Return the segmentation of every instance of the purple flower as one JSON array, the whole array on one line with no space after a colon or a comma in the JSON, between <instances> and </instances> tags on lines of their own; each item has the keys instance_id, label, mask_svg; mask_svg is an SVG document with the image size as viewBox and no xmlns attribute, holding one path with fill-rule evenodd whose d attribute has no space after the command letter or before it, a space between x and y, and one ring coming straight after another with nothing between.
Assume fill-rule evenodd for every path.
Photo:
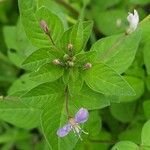
<instances>
[{"instance_id":1,"label":"purple flower","mask_svg":"<svg viewBox=\"0 0 150 150\"><path fill-rule=\"evenodd\" d=\"M70 117L72 118L69 118L68 123L69 124L67 124L63 127L59 129L58 128L57 134L59 137L63 137L67 135L72 129L73 131L82 141L82 139L80 135L82 132L86 134L89 134L80 128L82 127L79 126L79 124L85 123L88 119L89 114L87 109L81 108L76 114L74 118Z\"/></svg>"}]
</instances>

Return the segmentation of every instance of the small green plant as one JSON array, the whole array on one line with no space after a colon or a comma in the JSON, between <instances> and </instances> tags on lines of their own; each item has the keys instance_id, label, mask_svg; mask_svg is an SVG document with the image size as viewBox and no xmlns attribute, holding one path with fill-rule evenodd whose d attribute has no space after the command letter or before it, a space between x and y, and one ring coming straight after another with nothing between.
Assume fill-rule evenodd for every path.
<instances>
[{"instance_id":1,"label":"small green plant","mask_svg":"<svg viewBox=\"0 0 150 150\"><path fill-rule=\"evenodd\" d=\"M100 133L96 136L99 129L99 123L100 119L97 110L110 106L110 111L114 117L121 122L132 122L132 116L135 111L135 107L134 101L139 98L144 92L144 85L145 77L141 76L142 72L137 69L138 63L136 60L137 55L142 44L148 45L147 35L148 25L150 21L149 16L139 23L139 14L135 9L133 13L126 14L128 23L122 32L102 38L96 41L89 46L87 44L93 32L93 21L84 21L84 10L89 1L84 1L84 6L81 14L78 20L74 22L70 27L66 27L64 23L60 17L45 6L37 6L35 0L18 0L19 6L20 18L18 22L17 27L13 29L17 34L16 40L13 46L8 42L7 45L10 45L10 49L22 49L22 51L17 51L17 55L10 53L11 61L18 67L23 69L26 73L12 85L8 92L9 97L14 100L4 102L4 99L0 104L0 112L2 109L3 116L0 115L2 119L16 126L28 129L32 129L38 127L43 134L48 144L48 149L59 150L71 150L78 147L84 140L94 141L99 140L100 134L108 139L107 132ZM141 141L139 144L133 141L124 139L113 146L111 150L139 150L143 148L149 150L150 126L149 120L144 126L142 130ZM145 49L144 54L145 66L149 69L149 53ZM150 103L147 100L144 104L144 111L149 112L146 103ZM9 29L12 32L12 28L5 28L4 32L7 36ZM120 26L121 21L117 20L117 26ZM108 115L106 121L109 125L110 124ZM150 82L146 81L148 86ZM129 104L123 102L131 102ZM84 136L80 134L85 133ZM12 118L9 117L13 114ZM119 127L118 123L115 122Z\"/></svg>"}]
</instances>

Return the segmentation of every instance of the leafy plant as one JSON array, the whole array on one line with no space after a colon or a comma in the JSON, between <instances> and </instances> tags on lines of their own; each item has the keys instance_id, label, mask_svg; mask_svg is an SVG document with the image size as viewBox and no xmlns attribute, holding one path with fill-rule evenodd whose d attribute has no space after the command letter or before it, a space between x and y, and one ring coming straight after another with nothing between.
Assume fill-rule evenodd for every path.
<instances>
[{"instance_id":1,"label":"leafy plant","mask_svg":"<svg viewBox=\"0 0 150 150\"><path fill-rule=\"evenodd\" d=\"M18 0L20 16L16 26L4 26L3 31L8 50L9 64L13 63L16 67L8 65L12 69L20 68L20 70L24 72L16 81L17 75L13 74L14 78L13 83L7 92L9 94L5 97L1 97L0 106L0 119L9 123L17 127L29 130L37 128L39 134L44 136L46 143L42 141L37 148L40 147L47 149L59 150L64 149L68 150L75 149L99 149L106 150L111 148L113 150L146 150L150 149L149 140L150 125L148 120L150 115L149 110L149 100L145 101L145 99L149 99L149 74L150 70L149 59L149 32L150 16L146 17L138 26L138 15L135 9L133 14L129 14L126 20L123 16L127 16L126 11L120 8L128 5L118 0L114 0L103 2L93 0L92 2L88 1L78 2L79 8L75 9L65 1L29 0ZM102 38L96 40L95 25L86 15L86 7L91 3L91 11L94 19L101 18L96 21L97 30L100 29ZM73 12L73 14L79 16L76 20L64 9L68 14L67 19L61 14L62 12L61 4ZM101 14L97 17L98 7L96 7L100 2ZM129 3L138 4L147 4L147 1L141 3L137 1L132 1ZM106 11L109 7L119 5L119 9L112 9ZM30 134L22 135L29 140ZM137 137L131 136L138 132ZM110 15L116 16L110 20ZM127 19L130 25L124 23ZM56 10L52 8L52 6L56 6ZM15 140L20 139L18 135ZM70 24L65 20L70 20ZM121 29L116 29L121 25ZM80 134L85 132L85 136ZM105 38L103 34L108 35ZM79 141L84 139L85 142ZM77 12L80 8L80 13ZM87 131L90 134L86 135ZM119 20L121 18L125 21ZM15 129L21 134L19 130Z\"/></svg>"}]
</instances>

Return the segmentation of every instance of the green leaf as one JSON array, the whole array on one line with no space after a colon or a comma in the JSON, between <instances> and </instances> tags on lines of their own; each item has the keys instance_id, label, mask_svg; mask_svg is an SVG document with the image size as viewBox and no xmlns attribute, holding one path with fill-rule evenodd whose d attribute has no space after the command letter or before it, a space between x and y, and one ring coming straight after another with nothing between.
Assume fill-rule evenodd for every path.
<instances>
[{"instance_id":1,"label":"green leaf","mask_svg":"<svg viewBox=\"0 0 150 150\"><path fill-rule=\"evenodd\" d=\"M82 67L87 63L91 63L91 64L95 63L95 60L97 56L97 52L93 51L87 51L89 52L82 51L82 52L78 54L74 57L76 57L76 63L75 61L76 65L80 66L79 67L83 66Z\"/></svg>"},{"instance_id":2,"label":"green leaf","mask_svg":"<svg viewBox=\"0 0 150 150\"><path fill-rule=\"evenodd\" d=\"M73 46L73 50L74 54L79 53L85 46L88 40L91 33L92 28L93 24L91 21L82 22L80 21L74 25L65 32L64 33L62 37L60 42L60 46L59 47L63 50L64 50L65 53L69 52L68 51L67 47L70 42Z\"/></svg>"},{"instance_id":3,"label":"green leaf","mask_svg":"<svg viewBox=\"0 0 150 150\"><path fill-rule=\"evenodd\" d=\"M31 128L37 127L40 123L39 121L40 111L38 109L30 108L23 104L19 101L14 101L10 100L12 101L0 101L0 119L10 123L18 127L30 129Z\"/></svg>"},{"instance_id":4,"label":"green leaf","mask_svg":"<svg viewBox=\"0 0 150 150\"><path fill-rule=\"evenodd\" d=\"M97 139L99 136L100 132L102 128L102 119L101 118L98 110L92 110L94 111L90 111L89 119L88 120L87 124L85 124L85 128L88 133L89 133L90 137L90 139ZM93 127L95 128L90 128Z\"/></svg>"},{"instance_id":5,"label":"green leaf","mask_svg":"<svg viewBox=\"0 0 150 150\"><path fill-rule=\"evenodd\" d=\"M118 33L125 32L126 28L127 21L126 16L127 18L127 12L122 9L112 9L104 11L102 11L97 8L97 10L93 10L95 14L94 15L94 19L98 28L103 34L108 35L116 34ZM118 24L117 26L117 22L119 22ZM99 12L97 12L98 10L100 11ZM98 13L98 16L97 14Z\"/></svg>"},{"instance_id":6,"label":"green leaf","mask_svg":"<svg viewBox=\"0 0 150 150\"><path fill-rule=\"evenodd\" d=\"M124 123L129 122L133 119L134 113L135 113L136 103L131 102L129 103L119 103L117 104L113 103L110 108L111 113L114 118Z\"/></svg>"},{"instance_id":7,"label":"green leaf","mask_svg":"<svg viewBox=\"0 0 150 150\"><path fill-rule=\"evenodd\" d=\"M119 134L119 140L123 141L124 140L128 140L135 143L141 143L141 133L143 124L140 124L136 122L132 124L131 123L130 127L129 127L123 131Z\"/></svg>"},{"instance_id":8,"label":"green leaf","mask_svg":"<svg viewBox=\"0 0 150 150\"><path fill-rule=\"evenodd\" d=\"M119 3L121 0L107 0L103 1L93 0L91 1L93 2L95 7L94 8L97 6L99 11L103 10L104 9L109 8Z\"/></svg>"},{"instance_id":9,"label":"green leaf","mask_svg":"<svg viewBox=\"0 0 150 150\"><path fill-rule=\"evenodd\" d=\"M149 29L150 23L150 15L149 15L146 17L140 22L139 27L141 29L142 33L142 42L144 43L148 43L150 39L149 35L148 37L149 34L148 34L150 31L150 27Z\"/></svg>"},{"instance_id":10,"label":"green leaf","mask_svg":"<svg viewBox=\"0 0 150 150\"><path fill-rule=\"evenodd\" d=\"M146 79L146 85L149 92L150 90L150 76L147 76Z\"/></svg>"},{"instance_id":11,"label":"green leaf","mask_svg":"<svg viewBox=\"0 0 150 150\"><path fill-rule=\"evenodd\" d=\"M143 102L143 105L144 113L147 119L150 119L150 100L147 100Z\"/></svg>"},{"instance_id":12,"label":"green leaf","mask_svg":"<svg viewBox=\"0 0 150 150\"><path fill-rule=\"evenodd\" d=\"M145 5L149 3L150 1L148 0L141 0L143 1L139 0L130 0L130 3L137 5Z\"/></svg>"},{"instance_id":13,"label":"green leaf","mask_svg":"<svg viewBox=\"0 0 150 150\"><path fill-rule=\"evenodd\" d=\"M100 109L106 107L110 105L111 99L113 102L113 98L109 96L104 96L104 95L99 93L92 90L85 84L84 84L80 92L72 97L72 101L74 101L75 105L80 108L81 107L87 108L87 109L91 110L96 109Z\"/></svg>"},{"instance_id":14,"label":"green leaf","mask_svg":"<svg viewBox=\"0 0 150 150\"><path fill-rule=\"evenodd\" d=\"M54 42L57 42L61 36L61 35L63 32L63 27L62 23L58 17L54 14L45 8L43 7L37 10L36 14L34 13L33 6L32 4L28 5L29 2L24 1L26 0L21 0L17 2L19 2L19 6L20 10L21 18L25 31L27 35L27 36L34 45L39 48L45 47L49 47L53 45L51 41L48 36L44 32L41 28L40 26L40 22L41 20L45 20L47 23L49 29L51 33L51 37L53 38ZM31 1L30 3L32 3Z\"/></svg>"},{"instance_id":15,"label":"green leaf","mask_svg":"<svg viewBox=\"0 0 150 150\"><path fill-rule=\"evenodd\" d=\"M80 92L81 89L83 85L83 80L82 76L77 68L72 68L71 70L70 68L69 75L69 79L68 86L69 92L71 95L75 95Z\"/></svg>"},{"instance_id":16,"label":"green leaf","mask_svg":"<svg viewBox=\"0 0 150 150\"><path fill-rule=\"evenodd\" d=\"M141 97L144 92L144 87L145 89L144 82L142 79L136 77L130 76L125 76L125 78L130 85L131 85L134 90L136 95L134 96L120 96L119 99L120 102L129 102L134 101Z\"/></svg>"},{"instance_id":17,"label":"green leaf","mask_svg":"<svg viewBox=\"0 0 150 150\"><path fill-rule=\"evenodd\" d=\"M150 56L150 52L149 49L150 45L149 42L145 42L144 45L143 52L145 67L146 65L147 74L150 75L150 58L149 60Z\"/></svg>"},{"instance_id":18,"label":"green leaf","mask_svg":"<svg viewBox=\"0 0 150 150\"><path fill-rule=\"evenodd\" d=\"M49 63L44 65L40 68L39 69L39 70L30 74L30 76L31 80L35 81L39 83L50 82L54 81L58 79L63 75L64 69L63 70L62 66L58 66L51 63Z\"/></svg>"},{"instance_id":19,"label":"green leaf","mask_svg":"<svg viewBox=\"0 0 150 150\"><path fill-rule=\"evenodd\" d=\"M39 84L35 82L30 79L29 74L25 74L23 75L14 82L13 83L9 89L8 91L8 95L11 95L17 92L25 91L29 91L30 90L38 85Z\"/></svg>"},{"instance_id":20,"label":"green leaf","mask_svg":"<svg viewBox=\"0 0 150 150\"><path fill-rule=\"evenodd\" d=\"M104 64L100 63L93 66L93 67L88 70L85 70L84 77L86 83L89 87L95 91L108 95L119 95L117 96L126 95L134 95L134 91L131 87L123 78L123 77L118 74L111 68Z\"/></svg>"},{"instance_id":21,"label":"green leaf","mask_svg":"<svg viewBox=\"0 0 150 150\"><path fill-rule=\"evenodd\" d=\"M114 69L119 73L122 73L127 70L127 69L131 64L133 61L135 57L136 52L141 38L141 32L137 30L138 31L136 31L130 35L115 35L101 39L94 44L91 49L92 50L97 51L98 57L97 56L98 61L100 61L107 64Z\"/></svg>"},{"instance_id":22,"label":"green leaf","mask_svg":"<svg viewBox=\"0 0 150 150\"><path fill-rule=\"evenodd\" d=\"M65 109L65 105L64 96L60 96L54 99L50 99L52 100L48 103L47 104L43 111L42 115L41 116L41 124L44 134L45 137L51 148L52 149L58 150L67 149L72 150L74 147L78 139L79 138L74 135L73 131L69 131L71 132L66 136L62 138L59 138L56 133L57 133L57 130L62 127L66 124L68 123L67 118L66 112ZM74 116L75 112L77 111L73 105L69 105L70 111L71 111L71 115Z\"/></svg>"},{"instance_id":23,"label":"green leaf","mask_svg":"<svg viewBox=\"0 0 150 150\"><path fill-rule=\"evenodd\" d=\"M36 16L39 22L42 20L45 20L47 24L50 31L51 36L55 43L59 43L58 42L60 39L64 31L64 28L62 23L58 16L53 13L45 7L42 7L38 9L36 13Z\"/></svg>"},{"instance_id":24,"label":"green leaf","mask_svg":"<svg viewBox=\"0 0 150 150\"><path fill-rule=\"evenodd\" d=\"M128 141L121 141L119 142L113 146L114 147L110 150L140 150L140 149L135 143Z\"/></svg>"},{"instance_id":25,"label":"green leaf","mask_svg":"<svg viewBox=\"0 0 150 150\"><path fill-rule=\"evenodd\" d=\"M141 145L145 147L147 146L150 147L150 120L148 121L144 124L144 125L142 129L141 138Z\"/></svg>"},{"instance_id":26,"label":"green leaf","mask_svg":"<svg viewBox=\"0 0 150 150\"><path fill-rule=\"evenodd\" d=\"M22 101L27 104L33 107L38 108L43 108L45 104L46 105L51 99L58 97L58 95L61 95L64 91L65 90L63 85L62 82L58 81L54 81L56 82L50 82L41 84L36 87L32 89L28 92L24 94L21 98Z\"/></svg>"},{"instance_id":27,"label":"green leaf","mask_svg":"<svg viewBox=\"0 0 150 150\"><path fill-rule=\"evenodd\" d=\"M47 63L51 63L53 60L57 58L57 55L55 49L51 48L43 48L39 49L34 52L26 58L24 62L22 63L22 67L29 70L34 70L34 71L38 69L39 69L39 67Z\"/></svg>"},{"instance_id":28,"label":"green leaf","mask_svg":"<svg viewBox=\"0 0 150 150\"><path fill-rule=\"evenodd\" d=\"M19 142L22 140L25 140L31 138L31 137L30 133L29 133L24 130L22 130L14 128L8 128L7 131L0 135L0 142L1 144L6 143L4 144L9 143L13 143L14 141Z\"/></svg>"}]
</instances>

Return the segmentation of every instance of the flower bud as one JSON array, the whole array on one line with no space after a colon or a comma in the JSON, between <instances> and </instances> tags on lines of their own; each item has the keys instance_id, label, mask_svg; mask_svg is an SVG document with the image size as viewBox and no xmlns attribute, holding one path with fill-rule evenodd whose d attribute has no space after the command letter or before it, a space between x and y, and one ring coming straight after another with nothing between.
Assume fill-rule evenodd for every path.
<instances>
[{"instance_id":1,"label":"flower bud","mask_svg":"<svg viewBox=\"0 0 150 150\"><path fill-rule=\"evenodd\" d=\"M73 46L70 42L68 45L68 50L72 50L73 48Z\"/></svg>"},{"instance_id":2,"label":"flower bud","mask_svg":"<svg viewBox=\"0 0 150 150\"><path fill-rule=\"evenodd\" d=\"M68 61L68 63L69 67L73 67L74 66L74 62L70 61Z\"/></svg>"},{"instance_id":3,"label":"flower bud","mask_svg":"<svg viewBox=\"0 0 150 150\"><path fill-rule=\"evenodd\" d=\"M54 59L53 62L53 64L58 65L62 64L61 63L59 59Z\"/></svg>"},{"instance_id":4,"label":"flower bud","mask_svg":"<svg viewBox=\"0 0 150 150\"><path fill-rule=\"evenodd\" d=\"M46 22L43 20L40 21L40 26L44 31L47 35L49 32L48 26Z\"/></svg>"},{"instance_id":5,"label":"flower bud","mask_svg":"<svg viewBox=\"0 0 150 150\"><path fill-rule=\"evenodd\" d=\"M70 58L68 54L66 54L63 56L64 60L68 60Z\"/></svg>"},{"instance_id":6,"label":"flower bud","mask_svg":"<svg viewBox=\"0 0 150 150\"><path fill-rule=\"evenodd\" d=\"M92 64L90 63L86 63L84 66L85 69L90 69L92 66Z\"/></svg>"}]
</instances>

